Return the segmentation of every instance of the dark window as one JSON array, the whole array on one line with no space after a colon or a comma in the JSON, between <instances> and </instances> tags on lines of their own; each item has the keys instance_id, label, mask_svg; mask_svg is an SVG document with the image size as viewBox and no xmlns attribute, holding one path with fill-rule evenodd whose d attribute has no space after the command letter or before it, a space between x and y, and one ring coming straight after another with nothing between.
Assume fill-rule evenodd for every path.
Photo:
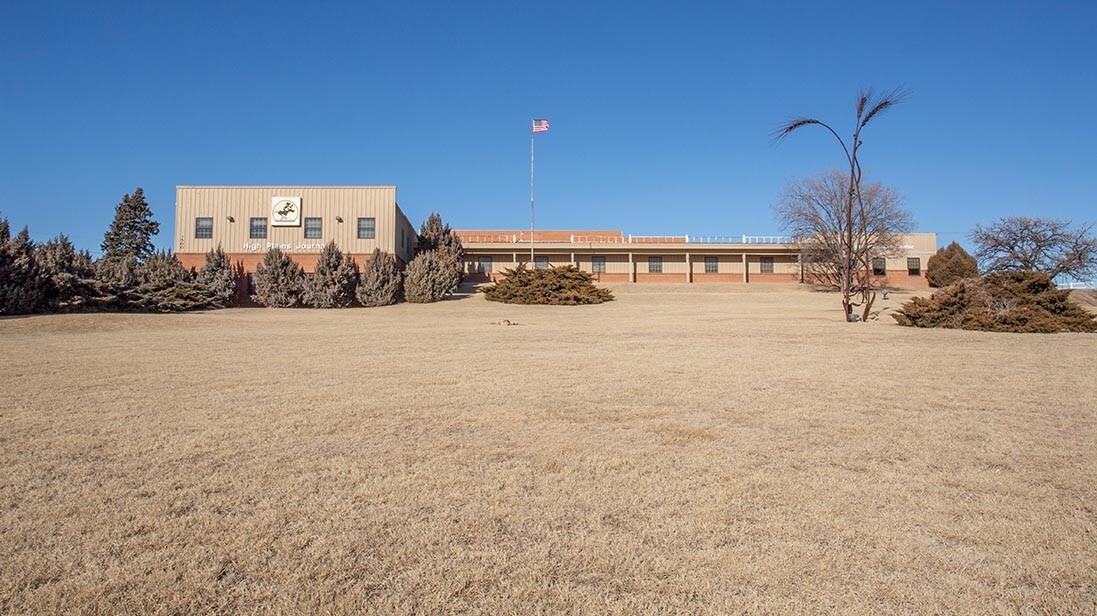
<instances>
[{"instance_id":1,"label":"dark window","mask_svg":"<svg viewBox=\"0 0 1097 616\"><path fill-rule=\"evenodd\" d=\"M304 218L304 237L307 239L322 239L322 219L317 217L312 218Z\"/></svg>"},{"instance_id":2,"label":"dark window","mask_svg":"<svg viewBox=\"0 0 1097 616\"><path fill-rule=\"evenodd\" d=\"M886 276L886 258L882 257L874 257L872 260L872 268L874 276Z\"/></svg>"},{"instance_id":3,"label":"dark window","mask_svg":"<svg viewBox=\"0 0 1097 616\"><path fill-rule=\"evenodd\" d=\"M210 217L199 217L195 219L195 239L210 239L213 235L213 219Z\"/></svg>"},{"instance_id":4,"label":"dark window","mask_svg":"<svg viewBox=\"0 0 1097 616\"><path fill-rule=\"evenodd\" d=\"M477 264L476 268L478 273L491 273L492 269L493 261L491 256L482 256L477 258Z\"/></svg>"},{"instance_id":5,"label":"dark window","mask_svg":"<svg viewBox=\"0 0 1097 616\"><path fill-rule=\"evenodd\" d=\"M774 257L760 257L760 273L771 274L774 272Z\"/></svg>"},{"instance_id":6,"label":"dark window","mask_svg":"<svg viewBox=\"0 0 1097 616\"><path fill-rule=\"evenodd\" d=\"M595 256L597 257L592 257L592 273L606 273L606 257L599 257Z\"/></svg>"},{"instance_id":7,"label":"dark window","mask_svg":"<svg viewBox=\"0 0 1097 616\"><path fill-rule=\"evenodd\" d=\"M375 218L357 218L357 235L358 239L375 239ZM402 235L400 239L404 239Z\"/></svg>"},{"instance_id":8,"label":"dark window","mask_svg":"<svg viewBox=\"0 0 1097 616\"><path fill-rule=\"evenodd\" d=\"M648 273L662 273L662 266L663 264L661 256L654 256L648 258Z\"/></svg>"},{"instance_id":9,"label":"dark window","mask_svg":"<svg viewBox=\"0 0 1097 616\"><path fill-rule=\"evenodd\" d=\"M705 268L704 269L705 273L718 273L718 257L710 256L705 258L704 264Z\"/></svg>"},{"instance_id":10,"label":"dark window","mask_svg":"<svg viewBox=\"0 0 1097 616\"><path fill-rule=\"evenodd\" d=\"M921 276L920 258L916 257L909 257L907 260L908 275L913 276Z\"/></svg>"},{"instance_id":11,"label":"dark window","mask_svg":"<svg viewBox=\"0 0 1097 616\"><path fill-rule=\"evenodd\" d=\"M268 237L267 230L267 218L250 218L249 233L249 239L265 239Z\"/></svg>"},{"instance_id":12,"label":"dark window","mask_svg":"<svg viewBox=\"0 0 1097 616\"><path fill-rule=\"evenodd\" d=\"M549 265L548 256L535 256L534 261L534 269L548 269Z\"/></svg>"}]
</instances>

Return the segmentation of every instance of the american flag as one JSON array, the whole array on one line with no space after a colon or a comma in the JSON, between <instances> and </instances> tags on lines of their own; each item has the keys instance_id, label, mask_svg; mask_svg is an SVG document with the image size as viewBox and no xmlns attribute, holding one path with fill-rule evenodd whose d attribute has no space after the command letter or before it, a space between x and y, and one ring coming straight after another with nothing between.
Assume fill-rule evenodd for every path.
<instances>
[{"instance_id":1,"label":"american flag","mask_svg":"<svg viewBox=\"0 0 1097 616\"><path fill-rule=\"evenodd\" d=\"M544 132L548 131L549 127L549 123L547 119L532 119L532 133Z\"/></svg>"}]
</instances>

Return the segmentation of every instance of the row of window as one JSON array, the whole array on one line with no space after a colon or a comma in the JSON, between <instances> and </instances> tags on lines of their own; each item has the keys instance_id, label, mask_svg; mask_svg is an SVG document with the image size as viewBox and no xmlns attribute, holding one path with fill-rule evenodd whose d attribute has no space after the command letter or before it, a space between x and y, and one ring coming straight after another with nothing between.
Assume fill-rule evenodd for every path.
<instances>
[{"instance_id":1,"label":"row of window","mask_svg":"<svg viewBox=\"0 0 1097 616\"><path fill-rule=\"evenodd\" d=\"M491 256L479 256L475 267L478 273L491 273L493 262ZM648 273L663 273L663 261L661 256L649 256L648 261ZM908 257L907 262L908 276L921 276L920 257ZM872 262L873 276L886 276L886 258L874 258ZM719 265L718 257L710 256L704 258L704 273L718 273ZM760 273L774 273L774 257L759 257ZM594 256L592 260L592 273L606 273L606 257ZM548 256L534 256L534 269L547 269L549 265Z\"/></svg>"},{"instance_id":2,"label":"row of window","mask_svg":"<svg viewBox=\"0 0 1097 616\"><path fill-rule=\"evenodd\" d=\"M303 219L304 239L323 239L323 222L321 217L307 217ZM249 239L266 239L268 235L268 219L264 217L249 218ZM357 239L376 239L376 225L375 218L357 218ZM196 217L195 222L195 239L211 239L213 235L213 217ZM403 236L401 238L403 244Z\"/></svg>"},{"instance_id":3,"label":"row of window","mask_svg":"<svg viewBox=\"0 0 1097 616\"><path fill-rule=\"evenodd\" d=\"M493 261L491 256L482 256L477 259L476 269L477 273L491 273ZM648 261L648 273L663 273L663 258L659 256L649 256ZM704 273L717 273L719 264L718 257L713 256L704 258ZM606 257L594 256L592 260L592 273L606 273ZM760 257L760 273L774 273L774 259L770 257ZM548 256L534 256L534 269L547 269L549 265Z\"/></svg>"},{"instance_id":4,"label":"row of window","mask_svg":"<svg viewBox=\"0 0 1097 616\"><path fill-rule=\"evenodd\" d=\"M886 258L881 257L877 257L872 259L872 265L873 275L882 277L887 275L886 262ZM921 266L919 257L907 257L907 268L909 276L921 276Z\"/></svg>"}]
</instances>

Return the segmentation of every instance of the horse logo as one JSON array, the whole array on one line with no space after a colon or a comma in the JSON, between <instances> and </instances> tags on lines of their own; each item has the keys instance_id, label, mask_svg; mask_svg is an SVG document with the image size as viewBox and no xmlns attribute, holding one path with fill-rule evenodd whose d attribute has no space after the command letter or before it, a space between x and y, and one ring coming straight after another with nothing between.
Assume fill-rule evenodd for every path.
<instances>
[{"instance_id":1,"label":"horse logo","mask_svg":"<svg viewBox=\"0 0 1097 616\"><path fill-rule=\"evenodd\" d=\"M301 201L300 197L273 197L271 204L271 221L273 226L296 226L300 224Z\"/></svg>"}]
</instances>

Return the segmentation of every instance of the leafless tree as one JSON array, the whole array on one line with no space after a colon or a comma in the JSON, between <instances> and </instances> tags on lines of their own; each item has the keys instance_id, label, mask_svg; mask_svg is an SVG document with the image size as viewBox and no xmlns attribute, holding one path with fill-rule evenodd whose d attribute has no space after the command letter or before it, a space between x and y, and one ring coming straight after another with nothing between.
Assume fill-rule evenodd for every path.
<instances>
[{"instance_id":1,"label":"leafless tree","mask_svg":"<svg viewBox=\"0 0 1097 616\"><path fill-rule=\"evenodd\" d=\"M877 182L861 184L860 201L854 212L852 244L846 242L845 214L847 205L849 176L841 170L830 170L813 177L790 182L775 208L779 224L800 246L806 274L814 281L841 289L847 275L846 257L852 257L853 267L848 286L851 296L861 300L850 304L862 307L862 320L869 316L875 296L872 272L872 259L876 257L894 257L902 254L901 234L910 232L914 225L910 212L903 207L903 198L892 188Z\"/></svg>"},{"instance_id":2,"label":"leafless tree","mask_svg":"<svg viewBox=\"0 0 1097 616\"><path fill-rule=\"evenodd\" d=\"M842 294L843 312L847 320L853 320L852 313L853 307L858 304L855 299L854 280L855 274L862 264L857 261L855 246L858 241L857 224L860 219L865 224L869 217L865 210L861 187L862 171L858 154L862 145L861 134L870 121L903 101L908 95L907 89L899 88L877 95L871 89L861 91L858 95L855 108L855 123L851 140L848 145L831 126L815 118L805 117L796 117L781 125L774 135L775 141L780 141L797 130L806 126L816 125L826 129L839 143L845 155L849 167L847 188L843 199L844 207L839 220L841 232L836 240L838 253L840 257L840 273L839 288ZM867 316L876 294L869 286L860 292L860 305L866 306L863 314Z\"/></svg>"},{"instance_id":3,"label":"leafless tree","mask_svg":"<svg viewBox=\"0 0 1097 616\"><path fill-rule=\"evenodd\" d=\"M1070 220L1046 218L1014 217L1004 217L986 227L977 224L970 237L977 246L976 256L986 272L1017 270L1042 272L1053 278L1067 276L1083 281L1097 272L1097 238L1091 234L1094 224L1086 224L1073 229Z\"/></svg>"}]
</instances>

